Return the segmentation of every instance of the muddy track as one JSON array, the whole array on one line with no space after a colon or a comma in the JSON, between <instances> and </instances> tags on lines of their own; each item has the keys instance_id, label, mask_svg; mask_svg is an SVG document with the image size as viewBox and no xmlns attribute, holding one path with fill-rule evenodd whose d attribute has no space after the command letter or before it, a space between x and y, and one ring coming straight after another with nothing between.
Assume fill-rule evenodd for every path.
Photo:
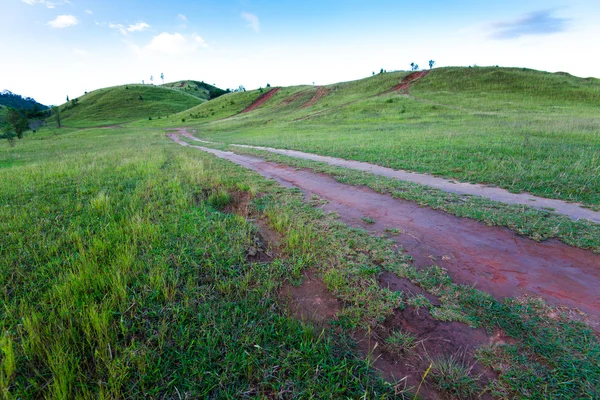
<instances>
[{"instance_id":1,"label":"muddy track","mask_svg":"<svg viewBox=\"0 0 600 400\"><path fill-rule=\"evenodd\" d=\"M373 234L382 235L389 229L399 229L402 234L392 238L412 256L417 267L438 265L446 269L456 282L474 286L493 295L497 298L516 297L527 295L539 296L552 305L579 309L590 315L589 323L597 330L600 325L600 254L568 246L557 240L551 240L540 243L517 235L506 228L492 227L474 220L461 218L375 192L368 188L346 185L338 182L329 176L265 161L261 159L189 144L181 140L179 133L171 132L167 135L177 143L213 154L255 171L267 178L272 178L287 187L297 187L307 194L315 194L330 202L323 207L326 211L337 212L343 222L349 225L366 229ZM364 216L374 220L374 224L366 224L363 220Z\"/></svg>"},{"instance_id":2,"label":"muddy track","mask_svg":"<svg viewBox=\"0 0 600 400\"><path fill-rule=\"evenodd\" d=\"M429 72L429 70L420 71L414 72L406 76L401 82L401 83L396 86L386 93L393 92L400 92L406 94L408 94L409 89L412 84L426 76Z\"/></svg>"},{"instance_id":3,"label":"muddy track","mask_svg":"<svg viewBox=\"0 0 600 400\"><path fill-rule=\"evenodd\" d=\"M276 88L272 89L266 93L262 94L257 100L244 110L240 113L247 113L255 110L258 108L275 95L281 88Z\"/></svg>"},{"instance_id":4,"label":"muddy track","mask_svg":"<svg viewBox=\"0 0 600 400\"><path fill-rule=\"evenodd\" d=\"M506 204L523 205L540 210L551 209L555 212L569 217L574 220L585 219L600 224L600 212L586 208L577 203L569 203L561 200L544 198L524 193L513 193L501 188L465 182L459 182L425 174L393 169L363 162L325 156L293 150L289 150L258 146L231 144L232 146L266 151L291 157L321 162L334 166L362 171L381 176L412 182L460 195L469 195L481 197ZM193 140L209 144L215 144L213 142L202 140L195 137L187 131L183 130L181 134Z\"/></svg>"},{"instance_id":5,"label":"muddy track","mask_svg":"<svg viewBox=\"0 0 600 400\"><path fill-rule=\"evenodd\" d=\"M315 95L306 103L299 108L307 108L312 106L315 104L323 97L327 94L327 90L325 87L321 86L322 87L319 87Z\"/></svg>"}]
</instances>

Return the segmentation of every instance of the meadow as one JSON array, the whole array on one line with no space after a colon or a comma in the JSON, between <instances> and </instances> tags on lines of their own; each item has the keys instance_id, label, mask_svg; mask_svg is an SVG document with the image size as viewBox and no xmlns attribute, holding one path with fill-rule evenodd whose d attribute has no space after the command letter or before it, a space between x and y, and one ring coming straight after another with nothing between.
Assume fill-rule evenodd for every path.
<instances>
[{"instance_id":1,"label":"meadow","mask_svg":"<svg viewBox=\"0 0 600 400\"><path fill-rule=\"evenodd\" d=\"M177 115L161 124L190 126L197 129L200 137L219 142L258 145L297 150L373 163L393 168L428 173L457 180L494 185L516 192L526 192L543 197L562 199L597 208L600 203L600 121L598 115L600 96L600 81L527 70L489 67L436 69L412 86L408 94L387 92L407 74L402 72L381 74L359 81L326 86L327 95L310 108L301 108L318 89L313 87L294 87L281 89L270 102L253 113L236 115L248 102L249 92L230 94Z\"/></svg>"},{"instance_id":2,"label":"meadow","mask_svg":"<svg viewBox=\"0 0 600 400\"><path fill-rule=\"evenodd\" d=\"M285 188L250 171L197 150L178 146L165 136L165 127L190 126L198 130L198 136L228 143L245 143L303 150L498 185L598 207L598 82L561 75L493 68L489 69L438 70L413 86L408 94L382 93L399 82L407 73L385 73L360 81L327 86L328 94L310 107L302 108L319 90L309 86L282 88L268 103L252 113L238 115L262 93L255 91L234 93L206 102L171 89L131 86L99 91L63 114L65 127L56 129L52 120L36 133L29 132L12 147L0 142L0 392L3 398L313 398L427 398L433 394L446 398L595 398L600 396L600 345L597 334L576 311L552 307L533 297L498 299L474 287L453 281L447 271L435 265L418 269L393 241L343 224L334 213L323 212L319 197L306 198L299 190ZM505 227L538 240L557 237L573 246L598 249L597 225L565 221L547 213L505 208L476 199L467 204L439 193L314 163L268 155L272 160L332 175L338 180ZM478 344L448 353L394 323L396 317L409 313L428 326L450 327L478 339ZM323 285L322 297L336 312L313 317L298 314L300 299L289 293L318 288ZM406 377L381 375L375 369L382 358L416 366ZM154 101L129 113L123 107L138 91ZM383 275L394 277L419 290L392 290L381 283Z\"/></svg>"}]
</instances>

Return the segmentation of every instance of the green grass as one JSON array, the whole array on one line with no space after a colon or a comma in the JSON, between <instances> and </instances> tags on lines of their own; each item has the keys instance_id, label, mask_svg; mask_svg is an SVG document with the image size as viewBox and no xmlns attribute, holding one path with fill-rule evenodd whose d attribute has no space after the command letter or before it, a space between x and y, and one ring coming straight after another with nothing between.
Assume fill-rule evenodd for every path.
<instances>
[{"instance_id":1,"label":"green grass","mask_svg":"<svg viewBox=\"0 0 600 400\"><path fill-rule=\"evenodd\" d=\"M374 163L388 167L428 173L458 180L494 185L516 192L529 192L538 196L578 202L594 207L600 206L600 119L598 115L599 81L529 70L501 68L437 68L411 88L410 96L393 93L377 96L399 82L407 74L403 72L386 73L358 81L327 86L328 94L310 108L300 108L317 90L311 86L284 88L262 107L252 113L235 115L259 95L254 92L234 93L199 106L192 112L184 112L185 125L197 128L200 137L227 143L259 145L298 150ZM182 124L178 116L161 122L162 126Z\"/></svg>"},{"instance_id":2,"label":"green grass","mask_svg":"<svg viewBox=\"0 0 600 400\"><path fill-rule=\"evenodd\" d=\"M425 307L435 318L462 322L491 331L502 329L514 344L480 349L480 362L500 371L499 379L491 382L487 389L499 397L593 398L600 389L600 345L592 330L538 301L508 300L501 302L473 288L454 283L442 268L415 269L391 242L348 227L315 206L319 199L306 203L300 191L281 188L251 172L198 151L173 144L162 131L140 128L119 129L57 130L46 129L24 138L17 147L0 146L0 200L0 294L3 306L0 312L0 390L16 398L122 397L256 397L260 396L382 398L394 396L393 386L382 382L356 354L348 337L355 328L378 330L394 312L406 306ZM306 269L314 270L343 307L334 320L334 331L321 330L291 318L279 301L279 291L284 281L299 283ZM252 263L247 256L256 243L256 227L245 218L223 212L239 192L250 192L252 217L264 219L281 237L280 256L268 263ZM394 272L440 298L439 306L380 287L377 277L384 271Z\"/></svg>"},{"instance_id":3,"label":"green grass","mask_svg":"<svg viewBox=\"0 0 600 400\"><path fill-rule=\"evenodd\" d=\"M231 164L173 145L161 132L88 130L57 135L47 131L25 139L20 148L1 147L0 157L7 166L0 171L2 181L0 215L0 294L3 306L0 312L1 341L0 378L2 394L17 398L132 397L242 397L246 396L339 397L391 397L394 391L375 376L366 363L350 352L350 343L288 317L276 301L282 281L295 277L310 261L295 255L267 264L248 262L247 249L255 243L255 227L243 218L220 211L231 199L227 193L241 190L273 192L262 198L262 206L275 213L279 204L285 204L278 215L298 204L298 193L281 191L261 178ZM303 235L287 227L289 246L306 252ZM7 154L27 152L19 162Z\"/></svg>"},{"instance_id":4,"label":"green grass","mask_svg":"<svg viewBox=\"0 0 600 400\"><path fill-rule=\"evenodd\" d=\"M568 217L554 213L550 210L539 210L525 206L505 204L474 196L463 196L449 193L417 184L334 166L309 160L304 160L253 149L231 147L227 149L241 154L253 155L275 162L299 168L306 168L316 172L329 174L340 182L357 186L366 186L380 193L388 194L394 197L412 201L424 206L442 210L455 215L482 221L489 225L506 227L517 233L538 241L556 238L572 246L600 252L600 225L584 220L574 221ZM363 218L369 224L373 219ZM391 230L390 234L399 234Z\"/></svg>"},{"instance_id":5,"label":"green grass","mask_svg":"<svg viewBox=\"0 0 600 400\"><path fill-rule=\"evenodd\" d=\"M202 82L191 80L182 81L167 83L160 86L163 87L168 88L180 91L186 93L203 100L211 100L216 98L226 93L226 91L218 88L212 85Z\"/></svg>"},{"instance_id":6,"label":"green grass","mask_svg":"<svg viewBox=\"0 0 600 400\"><path fill-rule=\"evenodd\" d=\"M96 90L78 98L78 104L74 106L71 102L60 106L62 111L62 125L72 127L83 127L119 124L149 118L163 118L195 106L205 101L184 92L151 85L132 84Z\"/></svg>"}]
</instances>

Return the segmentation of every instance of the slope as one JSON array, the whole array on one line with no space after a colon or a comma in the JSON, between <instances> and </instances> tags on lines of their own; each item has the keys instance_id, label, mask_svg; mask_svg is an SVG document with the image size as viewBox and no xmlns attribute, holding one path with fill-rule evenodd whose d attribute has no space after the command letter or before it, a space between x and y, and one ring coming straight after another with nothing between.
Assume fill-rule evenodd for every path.
<instances>
[{"instance_id":1,"label":"slope","mask_svg":"<svg viewBox=\"0 0 600 400\"><path fill-rule=\"evenodd\" d=\"M118 124L142 119L159 118L185 110L200 104L203 100L182 92L150 85L126 85L96 90L61 106L63 125L73 127L81 127Z\"/></svg>"},{"instance_id":2,"label":"slope","mask_svg":"<svg viewBox=\"0 0 600 400\"><path fill-rule=\"evenodd\" d=\"M220 142L284 148L372 163L392 168L426 173L467 182L493 185L516 192L526 192L539 196L583 203L594 208L600 206L600 119L597 112L600 99L600 80L514 68L440 68L412 83L406 93L393 91L409 73L405 72L386 73L356 81L325 85L326 94L310 107L302 108L320 90L312 86L284 87L258 109L248 113L239 114L262 95L257 91L229 94L180 114L164 123L174 127L185 119L185 125L197 128L201 137Z\"/></svg>"},{"instance_id":3,"label":"slope","mask_svg":"<svg viewBox=\"0 0 600 400\"><path fill-rule=\"evenodd\" d=\"M204 100L211 100L223 95L229 92L228 90L224 90L209 84L202 82L191 80L187 80L185 81L181 81L163 84L162 87L173 89L186 93Z\"/></svg>"}]
</instances>

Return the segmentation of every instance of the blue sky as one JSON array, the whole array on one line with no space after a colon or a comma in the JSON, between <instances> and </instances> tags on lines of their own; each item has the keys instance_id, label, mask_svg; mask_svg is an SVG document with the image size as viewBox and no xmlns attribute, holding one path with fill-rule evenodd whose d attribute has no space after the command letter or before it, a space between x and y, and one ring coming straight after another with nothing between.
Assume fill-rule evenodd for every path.
<instances>
[{"instance_id":1,"label":"blue sky","mask_svg":"<svg viewBox=\"0 0 600 400\"><path fill-rule=\"evenodd\" d=\"M152 74L156 85L162 72L166 81L189 79L203 80L223 88L244 87L253 88L266 85L323 84L362 78L381 68L389 70L408 69L412 61L424 67L430 59L436 60L437 66L460 65L494 65L526 67L550 71L565 71L580 76L600 76L600 0L449 1L431 0L424 2L397 0L278 0L162 1L150 0L0 0L0 35L2 39L0 69L0 88L31 97L45 104L60 104L68 95L72 98L101 87L149 80Z\"/></svg>"}]
</instances>

